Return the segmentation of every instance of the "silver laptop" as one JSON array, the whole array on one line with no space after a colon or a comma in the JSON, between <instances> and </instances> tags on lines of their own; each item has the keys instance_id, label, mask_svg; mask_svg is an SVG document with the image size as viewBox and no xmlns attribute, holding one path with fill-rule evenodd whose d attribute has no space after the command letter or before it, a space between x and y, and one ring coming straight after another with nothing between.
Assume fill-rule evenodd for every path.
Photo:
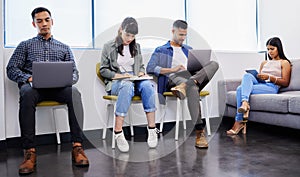
<instances>
[{"instance_id":1,"label":"silver laptop","mask_svg":"<svg viewBox=\"0 0 300 177\"><path fill-rule=\"evenodd\" d=\"M211 51L210 49L200 50L196 49L198 50L189 50L188 57L187 70L191 73L197 72L198 71L204 67L202 66L204 66L210 61L211 57Z\"/></svg>"},{"instance_id":2,"label":"silver laptop","mask_svg":"<svg viewBox=\"0 0 300 177\"><path fill-rule=\"evenodd\" d=\"M73 75L73 62L66 62L60 61L62 62L33 62L32 67L32 87L37 88L55 88L71 86L72 85Z\"/></svg>"}]
</instances>

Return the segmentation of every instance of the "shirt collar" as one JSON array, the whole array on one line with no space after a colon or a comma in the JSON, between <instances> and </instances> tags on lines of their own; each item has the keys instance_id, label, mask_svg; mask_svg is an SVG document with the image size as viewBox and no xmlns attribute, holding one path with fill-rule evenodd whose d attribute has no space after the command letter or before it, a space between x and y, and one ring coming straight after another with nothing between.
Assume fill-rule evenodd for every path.
<instances>
[{"instance_id":1,"label":"shirt collar","mask_svg":"<svg viewBox=\"0 0 300 177\"><path fill-rule=\"evenodd\" d=\"M169 48L167 49L172 48L171 43L171 41L169 40L166 45L166 47ZM188 50L187 46L184 44L182 44L181 48L186 48L184 49Z\"/></svg>"},{"instance_id":2,"label":"shirt collar","mask_svg":"<svg viewBox=\"0 0 300 177\"><path fill-rule=\"evenodd\" d=\"M44 37L42 35L38 34L37 37L39 40L44 41L45 41ZM53 35L51 35L51 37L46 41L52 41L53 39Z\"/></svg>"}]
</instances>

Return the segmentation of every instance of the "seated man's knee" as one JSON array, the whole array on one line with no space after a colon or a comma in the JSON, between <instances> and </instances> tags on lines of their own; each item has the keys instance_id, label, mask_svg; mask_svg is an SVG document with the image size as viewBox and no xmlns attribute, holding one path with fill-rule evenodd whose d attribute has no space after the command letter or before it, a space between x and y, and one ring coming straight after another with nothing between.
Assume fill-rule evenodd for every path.
<instances>
[{"instance_id":1,"label":"seated man's knee","mask_svg":"<svg viewBox=\"0 0 300 177\"><path fill-rule=\"evenodd\" d=\"M20 96L21 98L28 99L33 98L36 92L37 92L36 89L32 88L29 84L24 84L24 85L20 87L20 92L19 90Z\"/></svg>"},{"instance_id":2,"label":"seated man's knee","mask_svg":"<svg viewBox=\"0 0 300 177\"><path fill-rule=\"evenodd\" d=\"M215 67L215 70L218 70L219 66L219 64L215 61L211 61L211 65L212 65L214 69Z\"/></svg>"}]
</instances>

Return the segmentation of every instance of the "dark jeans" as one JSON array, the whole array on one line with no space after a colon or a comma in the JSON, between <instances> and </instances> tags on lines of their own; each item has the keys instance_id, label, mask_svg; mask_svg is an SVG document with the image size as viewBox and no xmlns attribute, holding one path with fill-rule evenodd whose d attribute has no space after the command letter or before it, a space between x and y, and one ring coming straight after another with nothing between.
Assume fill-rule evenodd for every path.
<instances>
[{"instance_id":1,"label":"dark jeans","mask_svg":"<svg viewBox=\"0 0 300 177\"><path fill-rule=\"evenodd\" d=\"M55 88L43 89L37 89L33 88L28 84L24 84L20 87L19 114L19 119L21 134L22 145L24 149L34 148L36 146L35 137L35 122L36 124L35 118L36 106L38 102L45 101L56 101L62 103L66 103L68 108L68 117L70 129L72 140L72 142L77 142L81 143L83 135L82 131L83 123L83 108L81 100L81 95L79 91L74 87Z\"/></svg>"},{"instance_id":2,"label":"dark jeans","mask_svg":"<svg viewBox=\"0 0 300 177\"><path fill-rule=\"evenodd\" d=\"M186 83L187 84L186 93L188 103L188 107L190 112L191 117L195 125L195 129L198 130L202 130L204 129L206 124L205 119L202 120L201 113L200 101L200 97L199 92L207 85L214 75L218 69L219 67L218 63L214 61L210 61L196 72L197 73L189 73L188 71L184 72L179 72L174 74L169 77L168 89L172 89L170 88L173 87L182 83ZM194 80L197 80L198 84L195 84Z\"/></svg>"}]
</instances>

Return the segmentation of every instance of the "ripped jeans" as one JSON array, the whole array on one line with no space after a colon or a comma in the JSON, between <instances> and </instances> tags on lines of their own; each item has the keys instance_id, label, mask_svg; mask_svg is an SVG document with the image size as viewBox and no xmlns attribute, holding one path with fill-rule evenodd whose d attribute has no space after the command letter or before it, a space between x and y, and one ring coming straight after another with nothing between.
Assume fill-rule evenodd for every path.
<instances>
[{"instance_id":1,"label":"ripped jeans","mask_svg":"<svg viewBox=\"0 0 300 177\"><path fill-rule=\"evenodd\" d=\"M118 81L113 81L111 92L112 95L118 95L118 98L116 104L116 110L115 114L118 116L127 116L127 113L131 103L131 100L134 95L138 95L141 96L144 110L146 112L153 112L156 110L155 103L155 92L153 83L149 80L133 81L135 82L123 80L116 80Z\"/></svg>"}]
</instances>

